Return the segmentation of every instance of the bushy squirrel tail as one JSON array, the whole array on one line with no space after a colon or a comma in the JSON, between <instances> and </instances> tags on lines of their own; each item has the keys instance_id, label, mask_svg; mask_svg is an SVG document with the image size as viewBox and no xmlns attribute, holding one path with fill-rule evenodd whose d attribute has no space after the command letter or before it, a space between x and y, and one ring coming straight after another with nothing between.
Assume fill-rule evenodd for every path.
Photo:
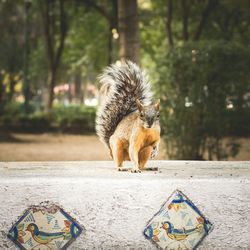
<instances>
[{"instance_id":1,"label":"bushy squirrel tail","mask_svg":"<svg viewBox=\"0 0 250 250\"><path fill-rule=\"evenodd\" d=\"M100 92L101 96L102 94L99 108L97 113L96 122L96 131L101 141L105 143L109 148L109 138L111 137L120 121L126 116L137 109L136 100L139 99L142 104L147 105L151 103L152 94L150 90L150 87L148 79L145 73L134 63L130 61L128 61L119 66L114 64L106 68L102 74L99 78L102 87Z\"/></svg>"}]
</instances>

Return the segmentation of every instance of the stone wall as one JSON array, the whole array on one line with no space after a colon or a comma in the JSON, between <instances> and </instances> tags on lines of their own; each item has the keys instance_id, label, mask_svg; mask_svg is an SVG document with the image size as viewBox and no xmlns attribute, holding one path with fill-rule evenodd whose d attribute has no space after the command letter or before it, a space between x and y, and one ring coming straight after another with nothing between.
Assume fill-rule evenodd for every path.
<instances>
[{"instance_id":1,"label":"stone wall","mask_svg":"<svg viewBox=\"0 0 250 250\"><path fill-rule=\"evenodd\" d=\"M145 238L142 233L147 223L176 188L186 194L209 219L214 224L214 228L197 249L250 249L250 239L249 235L250 229L250 162L209 162L187 161L153 161L148 164L154 168L158 168L158 171L146 171L136 174L125 171L119 172L115 170L112 162L74 162L0 163L0 249L15 249L14 245L7 237L8 231L17 220L28 207L46 201L59 205L81 224L86 229L68 249L156 249L155 245Z\"/></svg>"}]
</instances>

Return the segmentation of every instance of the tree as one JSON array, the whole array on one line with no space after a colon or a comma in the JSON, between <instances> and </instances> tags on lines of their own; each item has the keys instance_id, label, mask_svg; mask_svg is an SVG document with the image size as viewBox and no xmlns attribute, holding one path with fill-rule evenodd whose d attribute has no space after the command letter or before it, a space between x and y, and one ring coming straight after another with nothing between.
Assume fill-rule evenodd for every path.
<instances>
[{"instance_id":1,"label":"tree","mask_svg":"<svg viewBox=\"0 0 250 250\"><path fill-rule=\"evenodd\" d=\"M19 0L15 3L11 1L2 1L0 4L0 13L1 17L0 28L1 32L0 47L0 75L1 73L0 82L1 96L0 101L2 106L6 101L12 101L13 96L15 87L18 81L20 81L21 77L23 61L23 49L22 28L24 16L22 10L21 5Z\"/></svg>"},{"instance_id":2,"label":"tree","mask_svg":"<svg viewBox=\"0 0 250 250\"><path fill-rule=\"evenodd\" d=\"M75 90L78 90L76 97L81 103L84 102L85 91L88 83L95 83L96 78L100 73L102 69L117 58L115 47L110 51L108 46L109 38L108 31L109 23L102 13L104 11L108 15L112 15L112 5L103 5L96 1L91 1L90 5L81 0L75 2L75 8L70 8L67 13L70 20L70 28L65 42L66 46L63 55L59 74L61 79L69 79L70 81L75 83ZM115 44L113 37L111 37L113 46ZM95 3L98 8L91 7Z\"/></svg>"},{"instance_id":3,"label":"tree","mask_svg":"<svg viewBox=\"0 0 250 250\"><path fill-rule=\"evenodd\" d=\"M77 2L80 2L84 4L87 9L96 11L98 13L107 21L108 25L108 42L107 46L108 50L108 64L111 64L114 58L113 53L113 43L114 33L117 34L118 26L118 0L112 0L107 2L105 7L103 6L103 2L102 0L102 4L95 0L77 0ZM114 38L117 39L117 38L118 37Z\"/></svg>"},{"instance_id":4,"label":"tree","mask_svg":"<svg viewBox=\"0 0 250 250\"><path fill-rule=\"evenodd\" d=\"M202 4L195 4L195 2L191 0L178 0L175 7L177 13L179 12L181 17L182 23L182 30L179 32L182 32L182 35L178 36L184 41L186 41L190 40L190 36L193 40L194 41L198 41L201 37L203 31L206 25L209 16L212 12L216 8L218 4L218 0L208 0L205 6L204 7L202 2ZM172 27L172 20L174 12L173 7L173 1L171 0L167 0L166 24L166 28L168 43L170 47L174 46L174 43ZM193 28L193 34L189 35L189 29L190 9L191 9L190 5L196 5L195 11L201 16L197 18L196 17L196 21L192 28Z\"/></svg>"},{"instance_id":5,"label":"tree","mask_svg":"<svg viewBox=\"0 0 250 250\"><path fill-rule=\"evenodd\" d=\"M166 29L168 40L169 46L173 46L173 42L172 29L172 16L173 8L173 4L172 0L167 0L167 7L168 5L166 16L167 14L166 19Z\"/></svg>"},{"instance_id":6,"label":"tree","mask_svg":"<svg viewBox=\"0 0 250 250\"><path fill-rule=\"evenodd\" d=\"M29 61L30 63L29 57L30 53L29 42L29 29L30 23L29 25L30 19L30 11L31 3L30 1L26 1L25 4L25 25L24 30L25 28L24 35L24 57L23 78L24 82L23 83L23 88L24 100L25 98L24 104L25 112L28 113L29 111L30 92L30 88L29 69Z\"/></svg>"},{"instance_id":7,"label":"tree","mask_svg":"<svg viewBox=\"0 0 250 250\"><path fill-rule=\"evenodd\" d=\"M54 95L54 87L55 87L58 75L58 71L60 63L64 48L65 40L67 34L68 28L68 22L67 15L65 11L65 0L45 0L41 2L42 16L42 22L47 51L48 67L49 70L48 75L49 97L47 105L47 109L51 108L53 103Z\"/></svg>"},{"instance_id":8,"label":"tree","mask_svg":"<svg viewBox=\"0 0 250 250\"><path fill-rule=\"evenodd\" d=\"M138 64L140 63L140 47L138 22L138 18L137 1L135 0L118 0L118 20L119 39L120 53L120 57L122 60L127 59L131 60Z\"/></svg>"},{"instance_id":9,"label":"tree","mask_svg":"<svg viewBox=\"0 0 250 250\"><path fill-rule=\"evenodd\" d=\"M163 138L165 142L169 157L176 159L197 159L220 160L225 159L229 156L234 156L238 153L239 145L233 140L228 140L227 143L223 143L224 138L229 136L235 130L234 123L236 123L239 129L235 129L238 134L242 128L247 127L247 123L243 126L242 118L249 110L247 101L243 105L237 102L237 96L242 93L247 94L249 90L249 72L248 67L250 60L250 49L246 47L225 41L203 41L201 42L188 42L181 46L171 50L167 53L163 54L159 61L160 82L163 82L156 87L157 93L161 96L163 108L161 114L161 121L163 132ZM249 121L246 115L245 121ZM238 116L235 120L235 115Z\"/></svg>"}]
</instances>

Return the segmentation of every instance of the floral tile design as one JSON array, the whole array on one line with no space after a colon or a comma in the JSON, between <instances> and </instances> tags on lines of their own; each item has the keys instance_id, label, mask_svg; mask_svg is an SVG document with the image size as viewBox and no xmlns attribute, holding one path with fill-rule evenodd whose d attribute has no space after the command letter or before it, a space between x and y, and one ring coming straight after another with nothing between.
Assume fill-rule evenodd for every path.
<instances>
[{"instance_id":1,"label":"floral tile design","mask_svg":"<svg viewBox=\"0 0 250 250\"><path fill-rule=\"evenodd\" d=\"M26 210L19 220L13 225L9 232L8 237L22 250L54 250L65 249L79 236L83 229L72 217L61 208L56 205L42 204L38 206L33 206Z\"/></svg>"},{"instance_id":2,"label":"floral tile design","mask_svg":"<svg viewBox=\"0 0 250 250\"><path fill-rule=\"evenodd\" d=\"M196 206L180 191L176 190L163 205L156 215L151 219L144 230L144 234L146 238L151 240L158 245L161 249L168 250L182 250L195 249L206 235L211 231L212 225L207 218L205 218Z\"/></svg>"}]
</instances>

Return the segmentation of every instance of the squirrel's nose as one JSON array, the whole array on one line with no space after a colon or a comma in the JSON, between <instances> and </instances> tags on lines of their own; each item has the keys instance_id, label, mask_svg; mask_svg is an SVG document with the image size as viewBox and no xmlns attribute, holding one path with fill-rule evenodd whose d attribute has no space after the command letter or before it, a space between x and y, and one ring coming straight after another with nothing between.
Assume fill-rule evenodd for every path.
<instances>
[{"instance_id":1,"label":"squirrel's nose","mask_svg":"<svg viewBox=\"0 0 250 250\"><path fill-rule=\"evenodd\" d=\"M152 127L153 123L153 121L151 121L147 123L147 127L150 128Z\"/></svg>"}]
</instances>

